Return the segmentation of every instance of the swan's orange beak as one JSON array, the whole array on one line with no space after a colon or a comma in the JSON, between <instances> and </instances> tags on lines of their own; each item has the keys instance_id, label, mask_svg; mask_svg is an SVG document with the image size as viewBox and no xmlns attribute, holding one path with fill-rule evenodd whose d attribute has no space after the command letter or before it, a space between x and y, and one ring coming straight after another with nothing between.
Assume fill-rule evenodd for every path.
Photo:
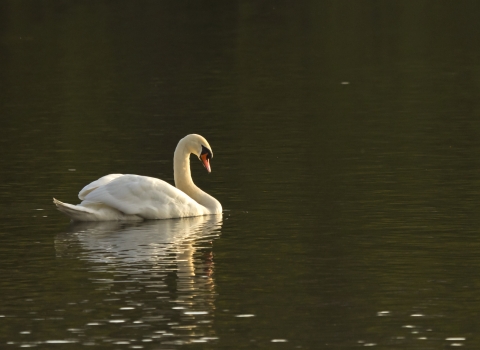
<instances>
[{"instance_id":1,"label":"swan's orange beak","mask_svg":"<svg viewBox=\"0 0 480 350\"><path fill-rule=\"evenodd\" d=\"M210 165L208 157L207 159L208 154L206 153L205 153L201 155L200 158L202 162L202 163L208 172L209 173L211 172L211 168Z\"/></svg>"}]
</instances>

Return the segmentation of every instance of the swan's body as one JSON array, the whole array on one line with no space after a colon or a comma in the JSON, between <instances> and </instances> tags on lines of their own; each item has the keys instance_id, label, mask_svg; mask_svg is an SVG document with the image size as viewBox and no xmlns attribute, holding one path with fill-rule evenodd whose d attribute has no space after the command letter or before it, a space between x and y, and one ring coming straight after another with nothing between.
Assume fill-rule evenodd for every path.
<instances>
[{"instance_id":1,"label":"swan's body","mask_svg":"<svg viewBox=\"0 0 480 350\"><path fill-rule=\"evenodd\" d=\"M135 175L109 174L91 183L83 188L78 195L82 202L76 206L53 199L58 209L76 221L99 221L120 220L124 221L152 219L165 219L196 216L212 214L221 214L222 206L216 199L199 189L192 181L190 170L190 154L195 154L201 159L206 169L210 172L210 159L212 155L211 148L206 140L200 135L191 134L180 140L174 154L174 169L175 187L162 180L150 177Z\"/></svg>"}]
</instances>

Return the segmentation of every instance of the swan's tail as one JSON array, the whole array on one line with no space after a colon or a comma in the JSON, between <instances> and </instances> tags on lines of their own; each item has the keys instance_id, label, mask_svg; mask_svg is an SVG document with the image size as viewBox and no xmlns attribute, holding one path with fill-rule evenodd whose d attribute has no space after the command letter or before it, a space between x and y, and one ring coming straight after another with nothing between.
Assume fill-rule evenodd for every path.
<instances>
[{"instance_id":1,"label":"swan's tail","mask_svg":"<svg viewBox=\"0 0 480 350\"><path fill-rule=\"evenodd\" d=\"M53 198L53 202L56 206L58 210L65 214L75 221L97 221L97 216L93 210L85 207L64 203L60 201Z\"/></svg>"}]
</instances>

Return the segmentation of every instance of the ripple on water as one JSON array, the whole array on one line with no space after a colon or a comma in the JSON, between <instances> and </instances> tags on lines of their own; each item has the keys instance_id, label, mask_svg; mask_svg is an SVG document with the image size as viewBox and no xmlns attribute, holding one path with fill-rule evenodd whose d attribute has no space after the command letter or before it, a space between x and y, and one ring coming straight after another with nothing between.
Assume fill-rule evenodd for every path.
<instances>
[{"instance_id":1,"label":"ripple on water","mask_svg":"<svg viewBox=\"0 0 480 350\"><path fill-rule=\"evenodd\" d=\"M185 311L184 314L187 315L206 315L209 313L206 311Z\"/></svg>"},{"instance_id":2,"label":"ripple on water","mask_svg":"<svg viewBox=\"0 0 480 350\"><path fill-rule=\"evenodd\" d=\"M62 344L79 343L89 346L107 344L131 348L151 347L150 343L166 341L171 344L204 343L218 339L211 325L215 309L216 292L212 261L211 244L197 244L196 238L207 232L210 240L218 237L219 219L215 219L211 228L204 226L213 218L196 218L129 225L114 223L115 228L111 230L110 223L95 225L80 225L81 229L73 225L70 232L58 234L55 238L58 266L65 267L65 276L78 273L71 278L78 278L86 288L68 294L68 299L49 307L40 305L35 309L36 317L29 320L43 321L43 328L57 329L55 333L50 333L52 339L45 340L47 332L38 332L27 323L17 325L16 339L11 339L16 346L30 347L43 345L53 348L61 348ZM3 310L0 318L7 319L10 314ZM26 294L22 301L31 301ZM174 240L171 242L159 242L159 240Z\"/></svg>"},{"instance_id":3,"label":"ripple on water","mask_svg":"<svg viewBox=\"0 0 480 350\"><path fill-rule=\"evenodd\" d=\"M72 340L48 340L43 343L47 344L65 344L76 343L79 341L74 339Z\"/></svg>"},{"instance_id":4,"label":"ripple on water","mask_svg":"<svg viewBox=\"0 0 480 350\"><path fill-rule=\"evenodd\" d=\"M114 319L112 320L107 321L110 323L122 323L126 322L126 320L118 319Z\"/></svg>"}]
</instances>

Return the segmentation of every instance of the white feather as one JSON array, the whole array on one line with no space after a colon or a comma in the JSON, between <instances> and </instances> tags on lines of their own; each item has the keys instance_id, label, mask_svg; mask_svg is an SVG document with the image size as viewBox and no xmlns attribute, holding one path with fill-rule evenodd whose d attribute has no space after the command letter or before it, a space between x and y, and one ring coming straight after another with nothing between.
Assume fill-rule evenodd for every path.
<instances>
[{"instance_id":1,"label":"white feather","mask_svg":"<svg viewBox=\"0 0 480 350\"><path fill-rule=\"evenodd\" d=\"M87 185L79 192L78 196L80 200L84 200L86 195L88 194L99 187L104 185L116 178L124 175L122 174L111 174L104 176L97 180Z\"/></svg>"},{"instance_id":2,"label":"white feather","mask_svg":"<svg viewBox=\"0 0 480 350\"><path fill-rule=\"evenodd\" d=\"M108 206L128 215L137 215L145 219L161 219L194 216L207 214L204 207L195 202L183 192L162 180L150 177L135 175L123 175L102 186L97 188L85 196L84 200L80 205L86 207L90 207L100 203Z\"/></svg>"}]
</instances>

